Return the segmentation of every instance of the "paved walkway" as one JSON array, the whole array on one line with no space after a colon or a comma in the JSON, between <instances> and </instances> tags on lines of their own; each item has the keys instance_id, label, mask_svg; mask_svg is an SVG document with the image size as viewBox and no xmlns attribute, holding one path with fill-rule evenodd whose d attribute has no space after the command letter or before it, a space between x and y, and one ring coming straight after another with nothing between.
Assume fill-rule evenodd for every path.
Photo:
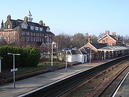
<instances>
[{"instance_id":1,"label":"paved walkway","mask_svg":"<svg viewBox=\"0 0 129 97\"><path fill-rule=\"evenodd\" d=\"M67 71L65 69L61 69L53 72L50 72L42 74L29 78L22 80L16 81L16 86L15 90L13 87L13 83L10 83L3 85L0 86L0 97L16 97L22 94L24 94L28 92L38 88L44 86L48 85L56 81L61 80L62 80L76 74L92 68L105 62L106 62L108 61L105 61L101 62L97 62L89 64L84 64L73 66L68 68Z\"/></svg>"}]
</instances>

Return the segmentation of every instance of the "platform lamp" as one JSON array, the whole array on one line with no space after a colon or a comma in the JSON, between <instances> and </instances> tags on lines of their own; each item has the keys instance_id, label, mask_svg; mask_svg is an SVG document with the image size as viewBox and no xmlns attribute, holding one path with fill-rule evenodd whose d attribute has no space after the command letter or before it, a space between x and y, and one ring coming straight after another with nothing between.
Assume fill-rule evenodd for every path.
<instances>
[{"instance_id":1,"label":"platform lamp","mask_svg":"<svg viewBox=\"0 0 129 97\"><path fill-rule=\"evenodd\" d=\"M53 41L51 45L51 66L53 69L53 50L55 46L56 48L56 43Z\"/></svg>"}]
</instances>

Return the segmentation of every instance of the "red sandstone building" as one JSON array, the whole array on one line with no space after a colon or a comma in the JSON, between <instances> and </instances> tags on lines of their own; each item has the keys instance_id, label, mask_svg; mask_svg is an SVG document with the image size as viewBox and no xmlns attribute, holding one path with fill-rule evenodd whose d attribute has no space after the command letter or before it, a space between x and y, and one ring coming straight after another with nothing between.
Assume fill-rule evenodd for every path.
<instances>
[{"instance_id":1,"label":"red sandstone building","mask_svg":"<svg viewBox=\"0 0 129 97\"><path fill-rule=\"evenodd\" d=\"M31 14L29 11L29 15L28 17L26 16L25 15L24 20L19 19L15 20L11 18L11 15L9 15L8 14L7 19L5 23L2 21L1 25L0 34L0 38L4 39L7 43L9 45L22 46L20 47L29 46L44 48L42 47L48 44L52 43L52 42L54 35L50 30L49 26L45 26L44 22L41 20L40 19L39 23L32 22L33 19Z\"/></svg>"}]
</instances>

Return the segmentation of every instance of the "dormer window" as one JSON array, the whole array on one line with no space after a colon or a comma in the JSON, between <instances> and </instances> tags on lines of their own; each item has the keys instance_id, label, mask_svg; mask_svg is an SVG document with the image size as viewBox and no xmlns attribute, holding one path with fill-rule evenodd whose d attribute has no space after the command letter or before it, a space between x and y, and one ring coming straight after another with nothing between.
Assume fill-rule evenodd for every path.
<instances>
[{"instance_id":1,"label":"dormer window","mask_svg":"<svg viewBox=\"0 0 129 97\"><path fill-rule=\"evenodd\" d=\"M30 29L33 30L34 30L34 26L30 26Z\"/></svg>"},{"instance_id":2,"label":"dormer window","mask_svg":"<svg viewBox=\"0 0 129 97\"><path fill-rule=\"evenodd\" d=\"M40 28L40 31L43 31L43 28Z\"/></svg>"},{"instance_id":3,"label":"dormer window","mask_svg":"<svg viewBox=\"0 0 129 97\"><path fill-rule=\"evenodd\" d=\"M27 28L28 25L24 23L20 26L24 29L28 29Z\"/></svg>"},{"instance_id":4,"label":"dormer window","mask_svg":"<svg viewBox=\"0 0 129 97\"><path fill-rule=\"evenodd\" d=\"M35 27L35 30L38 31L38 27Z\"/></svg>"},{"instance_id":5,"label":"dormer window","mask_svg":"<svg viewBox=\"0 0 129 97\"><path fill-rule=\"evenodd\" d=\"M11 25L6 26L8 27L9 30L11 27Z\"/></svg>"},{"instance_id":6,"label":"dormer window","mask_svg":"<svg viewBox=\"0 0 129 97\"><path fill-rule=\"evenodd\" d=\"M46 32L50 32L50 28L48 27L47 26Z\"/></svg>"}]
</instances>

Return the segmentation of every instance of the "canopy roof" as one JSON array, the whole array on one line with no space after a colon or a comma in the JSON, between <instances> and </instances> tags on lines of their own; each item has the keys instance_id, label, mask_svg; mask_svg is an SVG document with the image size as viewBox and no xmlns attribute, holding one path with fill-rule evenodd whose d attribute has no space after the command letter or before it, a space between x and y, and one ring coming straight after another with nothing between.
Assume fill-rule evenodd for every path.
<instances>
[{"instance_id":1,"label":"canopy roof","mask_svg":"<svg viewBox=\"0 0 129 97\"><path fill-rule=\"evenodd\" d=\"M117 51L128 50L129 48L129 46L108 46L98 49L98 51Z\"/></svg>"}]
</instances>

